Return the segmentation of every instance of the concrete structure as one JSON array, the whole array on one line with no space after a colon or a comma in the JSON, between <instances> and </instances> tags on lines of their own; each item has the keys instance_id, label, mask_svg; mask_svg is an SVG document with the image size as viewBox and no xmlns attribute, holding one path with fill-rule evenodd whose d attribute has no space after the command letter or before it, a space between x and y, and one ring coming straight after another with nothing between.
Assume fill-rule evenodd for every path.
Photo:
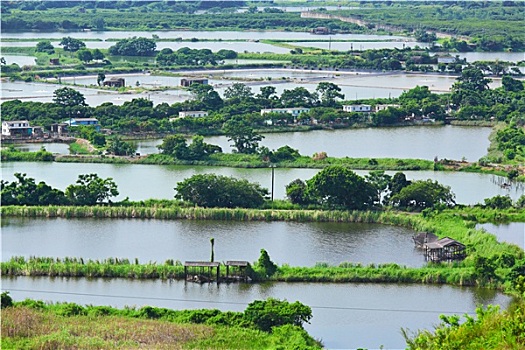
<instances>
[{"instance_id":1,"label":"concrete structure","mask_svg":"<svg viewBox=\"0 0 525 350\"><path fill-rule=\"evenodd\" d=\"M196 117L194 118L201 117L206 117L208 116L208 112L204 111L180 111L179 114L179 118L192 117Z\"/></svg>"},{"instance_id":2,"label":"concrete structure","mask_svg":"<svg viewBox=\"0 0 525 350\"><path fill-rule=\"evenodd\" d=\"M17 121L2 121L2 135L7 136L23 136L27 137L32 135L33 128L29 124L28 120L21 120Z\"/></svg>"},{"instance_id":3,"label":"concrete structure","mask_svg":"<svg viewBox=\"0 0 525 350\"><path fill-rule=\"evenodd\" d=\"M208 79L204 78L182 78L180 84L180 85L184 87L188 87L194 84L199 84L208 85Z\"/></svg>"},{"instance_id":4,"label":"concrete structure","mask_svg":"<svg viewBox=\"0 0 525 350\"><path fill-rule=\"evenodd\" d=\"M343 105L343 111L348 112L371 112L371 105Z\"/></svg>"},{"instance_id":5,"label":"concrete structure","mask_svg":"<svg viewBox=\"0 0 525 350\"><path fill-rule=\"evenodd\" d=\"M261 115L264 115L270 113L275 113L282 114L286 113L290 114L294 117L296 117L302 113L307 112L311 109L310 108L300 107L296 107L292 108L278 108L262 109L261 111Z\"/></svg>"},{"instance_id":6,"label":"concrete structure","mask_svg":"<svg viewBox=\"0 0 525 350\"><path fill-rule=\"evenodd\" d=\"M113 77L108 80L106 80L103 82L103 86L114 87L118 88L126 86L125 85L125 79L120 77Z\"/></svg>"}]
</instances>

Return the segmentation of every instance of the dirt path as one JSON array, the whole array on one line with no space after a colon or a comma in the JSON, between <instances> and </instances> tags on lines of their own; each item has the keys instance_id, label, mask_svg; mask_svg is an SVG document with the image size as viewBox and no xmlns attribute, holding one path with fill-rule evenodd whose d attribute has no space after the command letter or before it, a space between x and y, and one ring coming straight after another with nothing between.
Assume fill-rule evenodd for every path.
<instances>
[{"instance_id":1,"label":"dirt path","mask_svg":"<svg viewBox=\"0 0 525 350\"><path fill-rule=\"evenodd\" d=\"M80 145L84 148L86 148L89 152L93 152L96 150L94 146L87 140L85 139L77 138L75 142L76 143Z\"/></svg>"}]
</instances>

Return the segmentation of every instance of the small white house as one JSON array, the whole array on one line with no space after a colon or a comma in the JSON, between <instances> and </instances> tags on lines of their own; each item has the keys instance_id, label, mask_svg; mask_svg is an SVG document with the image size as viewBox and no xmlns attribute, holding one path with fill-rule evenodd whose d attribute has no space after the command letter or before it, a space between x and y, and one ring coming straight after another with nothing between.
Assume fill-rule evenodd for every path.
<instances>
[{"instance_id":1,"label":"small white house","mask_svg":"<svg viewBox=\"0 0 525 350\"><path fill-rule=\"evenodd\" d=\"M348 112L371 112L371 105L343 105L343 111Z\"/></svg>"},{"instance_id":2,"label":"small white house","mask_svg":"<svg viewBox=\"0 0 525 350\"><path fill-rule=\"evenodd\" d=\"M179 118L192 117L196 118L199 117L206 117L208 116L208 112L204 111L180 111L179 114Z\"/></svg>"},{"instance_id":3,"label":"small white house","mask_svg":"<svg viewBox=\"0 0 525 350\"><path fill-rule=\"evenodd\" d=\"M30 136L32 133L32 128L27 120L21 120L17 121L2 121L2 135L9 136Z\"/></svg>"},{"instance_id":4,"label":"small white house","mask_svg":"<svg viewBox=\"0 0 525 350\"><path fill-rule=\"evenodd\" d=\"M263 115L271 113L286 114L284 113L290 114L294 117L296 117L302 113L307 112L311 109L310 108L300 107L295 107L293 108L278 108L262 109L261 111L261 115Z\"/></svg>"}]
</instances>

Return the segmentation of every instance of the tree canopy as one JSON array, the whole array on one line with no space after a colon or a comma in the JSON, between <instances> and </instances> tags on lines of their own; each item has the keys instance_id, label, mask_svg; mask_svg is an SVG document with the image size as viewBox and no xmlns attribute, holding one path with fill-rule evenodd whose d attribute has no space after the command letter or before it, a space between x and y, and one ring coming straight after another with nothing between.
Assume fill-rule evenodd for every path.
<instances>
[{"instance_id":1,"label":"tree canopy","mask_svg":"<svg viewBox=\"0 0 525 350\"><path fill-rule=\"evenodd\" d=\"M348 169L341 166L330 166L323 169L307 182L308 192L310 198L320 204L327 205L331 207L343 207L349 209L362 209L372 207L378 200L377 192L373 185L366 182L365 179Z\"/></svg>"},{"instance_id":2,"label":"tree canopy","mask_svg":"<svg viewBox=\"0 0 525 350\"><path fill-rule=\"evenodd\" d=\"M261 206L264 202L265 197L268 193L267 189L262 188L259 184L251 183L244 179L234 179L236 178L212 174L197 174L178 183L175 189L177 193L175 197L182 200L187 201L199 206L208 207L222 207L233 208L237 207L254 208Z\"/></svg>"}]
</instances>

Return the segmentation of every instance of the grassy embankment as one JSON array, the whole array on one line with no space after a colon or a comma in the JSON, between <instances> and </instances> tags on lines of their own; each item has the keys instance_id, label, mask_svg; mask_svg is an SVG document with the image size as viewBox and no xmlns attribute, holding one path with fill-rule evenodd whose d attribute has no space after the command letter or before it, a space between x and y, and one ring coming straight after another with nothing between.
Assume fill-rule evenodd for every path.
<instances>
[{"instance_id":1,"label":"grassy embankment","mask_svg":"<svg viewBox=\"0 0 525 350\"><path fill-rule=\"evenodd\" d=\"M71 303L46 304L40 301L26 300L3 308L1 323L3 349L68 349L72 348L91 349L136 349L140 348L159 349L232 349L321 348L320 344L307 334L302 328L288 324L273 328L271 333L259 330L247 318L243 312L222 312L218 310L184 310L180 311L146 306L139 309L132 308L118 309L106 306L82 306Z\"/></svg>"},{"instance_id":2,"label":"grassy embankment","mask_svg":"<svg viewBox=\"0 0 525 350\"><path fill-rule=\"evenodd\" d=\"M195 161L177 160L170 156L159 154L153 154L143 157L121 157L97 155L93 155L84 147L74 143L70 145L71 152L79 155L64 155L47 157L43 158L35 152L21 152L13 150L0 150L2 161L54 161L66 163L101 163L124 164L173 165L210 166L245 168L267 168L272 165L278 168L323 168L330 165L340 165L357 170L388 170L397 171L420 170L449 171L457 171L492 174L502 176L507 176L508 172L504 165L490 165L480 166L480 164L455 161L450 161L435 163L429 160L417 159L375 158L342 158L328 157L321 159L315 159L311 157L302 156L292 161L286 161L271 163L264 161L257 155L232 154L226 153L212 155L206 160ZM519 176L518 181L525 181L525 176Z\"/></svg>"},{"instance_id":3,"label":"grassy embankment","mask_svg":"<svg viewBox=\"0 0 525 350\"><path fill-rule=\"evenodd\" d=\"M275 281L338 282L413 283L428 283L462 285L486 285L496 288L514 288L510 276L523 265L524 251L517 246L498 242L495 236L474 228L477 222L525 222L525 212L517 209L497 210L474 208L454 209L423 214L395 212L326 211L320 210L277 210L190 208L185 207L141 206L135 205L127 207L25 207L9 206L2 208L2 216L6 218L12 216L28 217L103 218L147 218L168 220L185 219L206 220L332 222L354 222L377 223L409 227L419 231L433 232L440 237L448 236L465 244L468 249L468 257L462 262L451 264L432 264L419 268L412 268L390 264L364 266L357 262L347 262L335 267L321 264L311 267L292 267L287 265L279 266L277 272L269 279ZM178 279L183 277L183 266L175 262L141 264L123 259L110 259L103 261L86 261L76 258L61 259L45 258L33 258L28 260L18 257L1 263L2 275L15 275L99 277L148 278ZM491 261L495 268L493 276L488 276L477 267L479 257L483 257Z\"/></svg>"}]
</instances>

